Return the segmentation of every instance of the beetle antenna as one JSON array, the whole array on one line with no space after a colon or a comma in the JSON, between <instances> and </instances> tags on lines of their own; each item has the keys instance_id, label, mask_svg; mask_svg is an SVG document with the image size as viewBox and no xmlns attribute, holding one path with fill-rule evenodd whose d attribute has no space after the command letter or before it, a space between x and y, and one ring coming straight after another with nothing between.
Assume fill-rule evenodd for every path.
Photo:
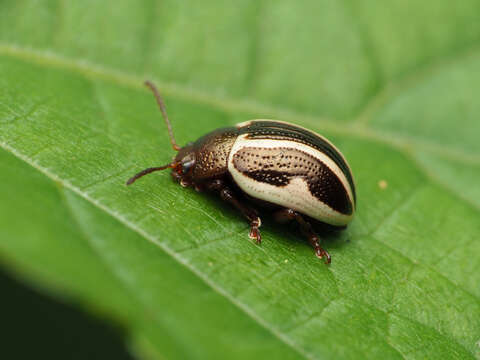
<instances>
[{"instance_id":1,"label":"beetle antenna","mask_svg":"<svg viewBox=\"0 0 480 360\"><path fill-rule=\"evenodd\" d=\"M159 167L153 167L145 169L141 171L129 179L126 183L126 185L130 185L136 181L138 179L146 175L156 171L164 170L168 168L172 168L176 166L175 165L174 163L172 163Z\"/></svg>"},{"instance_id":2,"label":"beetle antenna","mask_svg":"<svg viewBox=\"0 0 480 360\"><path fill-rule=\"evenodd\" d=\"M149 81L145 81L145 85L150 88L154 95L163 117L166 123L168 130L172 146L175 151L179 151L181 149L180 148L177 144L174 137L172 127L167 115L166 108L162 98L157 88L153 83Z\"/></svg>"}]
</instances>

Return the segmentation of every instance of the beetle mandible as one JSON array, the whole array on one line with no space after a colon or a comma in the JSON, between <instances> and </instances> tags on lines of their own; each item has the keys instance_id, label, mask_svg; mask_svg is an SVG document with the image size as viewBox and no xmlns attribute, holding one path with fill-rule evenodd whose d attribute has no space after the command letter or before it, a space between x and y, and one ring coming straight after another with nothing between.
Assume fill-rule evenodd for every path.
<instances>
[{"instance_id":1,"label":"beetle mandible","mask_svg":"<svg viewBox=\"0 0 480 360\"><path fill-rule=\"evenodd\" d=\"M330 264L331 258L328 252L320 246L320 239L311 224L316 222L342 229L352 220L356 205L356 193L352 172L344 157L332 143L322 136L302 127L281 121L271 120L252 120L240 123L235 126L218 129L204 135L195 142L182 147L177 146L163 100L154 84L148 81L144 84L149 87L154 95L167 126L172 147L177 153L171 162L163 166L148 168L138 173L127 181L127 186L149 173L170 168L172 177L184 187L193 187L198 191L208 191L216 193L224 200L232 205L247 219L250 225L249 237L261 243L261 235L259 230L261 222L256 206L272 211L274 219L280 222L295 220L299 225L302 233L307 237L319 258L325 257L325 262Z\"/></svg>"}]
</instances>

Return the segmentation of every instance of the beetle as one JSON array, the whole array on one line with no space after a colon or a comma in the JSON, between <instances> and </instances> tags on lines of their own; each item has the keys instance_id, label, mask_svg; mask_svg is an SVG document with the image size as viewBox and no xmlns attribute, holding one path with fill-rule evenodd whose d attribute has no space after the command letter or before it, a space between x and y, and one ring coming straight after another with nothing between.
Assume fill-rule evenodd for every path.
<instances>
[{"instance_id":1,"label":"beetle","mask_svg":"<svg viewBox=\"0 0 480 360\"><path fill-rule=\"evenodd\" d=\"M153 83L149 81L144 83L153 92L167 127L172 147L177 153L171 162L163 166L148 168L139 172L127 181L128 186L138 179L153 172L172 168L171 176L184 187L192 187L199 191L207 191L217 193L222 199L235 207L248 221L250 226L249 237L261 243L259 207L272 212L274 219L280 222L296 221L314 249L317 257L321 258L325 257L325 263L331 263L331 257L327 251L320 246L320 240L311 223L326 224L336 229L344 229L352 219L356 209L356 192L352 172L345 158L337 148L324 137L305 128L282 121L272 120L252 120L240 123L235 126L217 129L182 147L177 145L162 97Z\"/></svg>"}]
</instances>

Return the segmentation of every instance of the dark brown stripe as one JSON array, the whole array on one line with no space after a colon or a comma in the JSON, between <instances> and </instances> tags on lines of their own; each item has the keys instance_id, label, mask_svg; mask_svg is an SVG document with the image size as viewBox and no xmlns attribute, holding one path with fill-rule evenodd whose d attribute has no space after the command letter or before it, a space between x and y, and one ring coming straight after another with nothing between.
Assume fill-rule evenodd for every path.
<instances>
[{"instance_id":1,"label":"dark brown stripe","mask_svg":"<svg viewBox=\"0 0 480 360\"><path fill-rule=\"evenodd\" d=\"M344 174L352 190L354 201L356 204L356 191L352 175L349 167L343 158L333 146L322 138L310 131L291 124L273 121L254 121L249 125L239 129L239 134L248 134L248 138L253 139L262 139L289 140L299 142L311 146L324 153L334 161Z\"/></svg>"},{"instance_id":2,"label":"dark brown stripe","mask_svg":"<svg viewBox=\"0 0 480 360\"><path fill-rule=\"evenodd\" d=\"M331 208L343 214L348 215L352 214L353 207L346 189L340 180L331 169L322 162L313 156L298 149L282 147L277 148L245 147L238 150L233 156L233 164L236 169L243 174L257 181L281 187L289 184L292 179L297 178L301 178L305 180L312 195L322 202L326 204Z\"/></svg>"}]
</instances>

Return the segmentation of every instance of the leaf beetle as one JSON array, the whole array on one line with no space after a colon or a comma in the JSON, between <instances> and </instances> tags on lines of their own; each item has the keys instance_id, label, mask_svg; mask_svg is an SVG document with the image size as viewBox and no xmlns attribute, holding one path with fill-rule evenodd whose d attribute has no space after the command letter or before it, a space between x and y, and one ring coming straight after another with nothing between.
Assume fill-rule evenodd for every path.
<instances>
[{"instance_id":1,"label":"leaf beetle","mask_svg":"<svg viewBox=\"0 0 480 360\"><path fill-rule=\"evenodd\" d=\"M128 186L141 177L153 172L170 168L172 177L184 187L193 187L198 191L207 191L217 193L220 197L238 210L248 220L250 227L249 236L259 244L261 240L260 228L261 220L257 207L271 212L275 220L281 222L296 221L314 249L319 258L325 257L325 263L331 263L330 254L320 246L320 239L311 224L317 223L342 229L352 220L356 205L356 194L354 181L349 165L338 149L324 137L300 126L277 120L252 120L240 123L235 126L217 129L182 147L177 146L163 100L154 84L148 81L144 84L153 92L167 126L172 147L177 153L171 162L163 166L148 168L136 174L127 181Z\"/></svg>"}]
</instances>

